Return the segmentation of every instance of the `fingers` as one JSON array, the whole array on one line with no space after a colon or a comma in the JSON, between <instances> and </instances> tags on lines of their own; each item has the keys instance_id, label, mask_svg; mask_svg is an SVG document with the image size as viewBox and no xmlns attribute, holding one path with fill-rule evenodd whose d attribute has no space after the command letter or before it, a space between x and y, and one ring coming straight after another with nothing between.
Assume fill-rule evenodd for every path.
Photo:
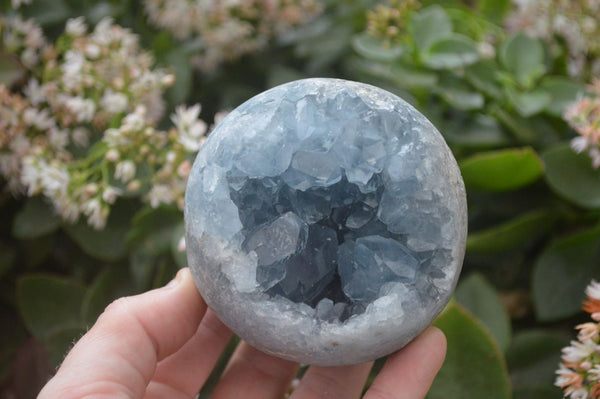
<instances>
[{"instance_id":1,"label":"fingers","mask_svg":"<svg viewBox=\"0 0 600 399\"><path fill-rule=\"evenodd\" d=\"M299 385L290 398L291 399L312 399L341 398L348 399L359 398L370 370L372 366L372 362L362 364L336 367L325 367L311 366L304 376Z\"/></svg>"},{"instance_id":2,"label":"fingers","mask_svg":"<svg viewBox=\"0 0 600 399\"><path fill-rule=\"evenodd\" d=\"M142 397L149 382L155 371L156 363L177 351L194 335L207 308L199 294L188 270L183 268L168 286L136 296L120 299L112 303L99 318L94 326L73 348L66 358L55 376L42 391L38 398L78 398L90 395L112 397Z\"/></svg>"},{"instance_id":3,"label":"fingers","mask_svg":"<svg viewBox=\"0 0 600 399\"><path fill-rule=\"evenodd\" d=\"M446 339L443 333L435 327L430 327L407 346L389 357L381 371L364 397L364 399L420 399L424 398L444 360L446 352Z\"/></svg>"},{"instance_id":4,"label":"fingers","mask_svg":"<svg viewBox=\"0 0 600 399\"><path fill-rule=\"evenodd\" d=\"M222 352L233 334L216 316L212 311L208 310L193 337L178 351L160 362L146 391L146 398L177 398L177 392L182 392L188 397L195 396L211 373Z\"/></svg>"},{"instance_id":5,"label":"fingers","mask_svg":"<svg viewBox=\"0 0 600 399\"><path fill-rule=\"evenodd\" d=\"M247 344L242 342L235 351L219 383L210 398L215 399L242 398L247 399L279 399L283 397L298 369L298 364L265 354Z\"/></svg>"}]
</instances>

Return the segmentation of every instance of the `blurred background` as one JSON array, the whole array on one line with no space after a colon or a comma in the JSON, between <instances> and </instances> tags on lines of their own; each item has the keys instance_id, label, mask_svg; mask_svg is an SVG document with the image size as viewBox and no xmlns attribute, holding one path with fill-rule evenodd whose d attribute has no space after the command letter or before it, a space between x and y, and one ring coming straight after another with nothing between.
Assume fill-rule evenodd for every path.
<instances>
[{"instance_id":1,"label":"blurred background","mask_svg":"<svg viewBox=\"0 0 600 399\"><path fill-rule=\"evenodd\" d=\"M135 294L166 284L186 262L182 207L186 181L194 156L211 130L228 111L263 90L291 80L317 76L357 80L383 87L412 103L440 129L459 163L468 192L470 230L464 267L454 299L436 322L449 339L448 357L427 398L563 398L563 393L574 398L599 398L600 387L593 371L600 362L600 350L583 351L573 342L556 380L562 349L578 336L573 327L590 320L581 310L587 285L600 274L600 80L600 4L594 0L466 0L462 1L394 0L376 2L364 0L97 0L1 0L0 5L0 335L0 398L34 398L73 342L89 328L107 304L119 296ZM581 339L598 344L598 325L591 325ZM219 374L219 367L199 397L207 397Z\"/></svg>"}]
</instances>

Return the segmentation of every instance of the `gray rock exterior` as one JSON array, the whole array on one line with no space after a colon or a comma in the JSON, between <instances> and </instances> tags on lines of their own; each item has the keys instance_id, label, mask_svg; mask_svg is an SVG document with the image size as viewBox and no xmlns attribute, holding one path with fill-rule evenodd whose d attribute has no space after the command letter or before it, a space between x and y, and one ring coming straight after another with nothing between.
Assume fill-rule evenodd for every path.
<instances>
[{"instance_id":1,"label":"gray rock exterior","mask_svg":"<svg viewBox=\"0 0 600 399\"><path fill-rule=\"evenodd\" d=\"M195 160L186 192L185 214L188 260L198 288L209 306L232 330L250 344L270 354L303 363L331 366L369 361L402 348L429 324L449 301L461 269L467 232L466 196L459 168L441 135L426 118L406 102L391 93L369 85L336 79L307 79L281 85L252 98L230 113L209 137Z\"/></svg>"}]
</instances>

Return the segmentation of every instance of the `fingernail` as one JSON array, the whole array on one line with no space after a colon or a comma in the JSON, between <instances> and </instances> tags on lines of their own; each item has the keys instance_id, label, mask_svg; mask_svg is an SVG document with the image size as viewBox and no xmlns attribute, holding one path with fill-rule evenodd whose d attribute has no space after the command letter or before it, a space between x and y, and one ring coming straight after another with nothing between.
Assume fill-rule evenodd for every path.
<instances>
[{"instance_id":1,"label":"fingernail","mask_svg":"<svg viewBox=\"0 0 600 399\"><path fill-rule=\"evenodd\" d=\"M171 288L177 286L184 278L184 270L182 269L180 270L179 270L174 279L173 279L164 287L167 288Z\"/></svg>"}]
</instances>

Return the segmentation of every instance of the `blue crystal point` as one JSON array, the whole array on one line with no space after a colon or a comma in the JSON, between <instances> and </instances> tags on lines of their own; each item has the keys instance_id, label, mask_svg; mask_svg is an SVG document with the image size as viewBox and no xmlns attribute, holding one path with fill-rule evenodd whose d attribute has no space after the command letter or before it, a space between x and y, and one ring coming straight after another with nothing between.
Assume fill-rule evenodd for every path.
<instances>
[{"instance_id":1,"label":"blue crystal point","mask_svg":"<svg viewBox=\"0 0 600 399\"><path fill-rule=\"evenodd\" d=\"M461 268L466 238L466 198L459 169L441 135L425 117L397 96L370 85L335 79L306 79L278 86L251 99L232 111L209 137L197 157L187 186L185 212L188 260L196 282L207 303L228 326L249 343L269 353L304 363L331 365L357 363L377 358L404 346L433 320L450 298Z\"/></svg>"}]
</instances>

